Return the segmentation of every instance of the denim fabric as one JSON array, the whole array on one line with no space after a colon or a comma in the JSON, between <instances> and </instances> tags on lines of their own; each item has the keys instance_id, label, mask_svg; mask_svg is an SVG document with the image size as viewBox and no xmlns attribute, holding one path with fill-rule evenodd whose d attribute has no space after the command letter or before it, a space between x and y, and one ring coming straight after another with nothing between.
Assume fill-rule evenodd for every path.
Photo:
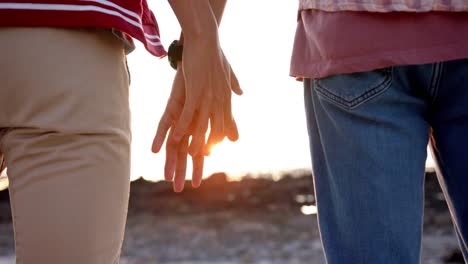
<instances>
[{"instance_id":1,"label":"denim fabric","mask_svg":"<svg viewBox=\"0 0 468 264\"><path fill-rule=\"evenodd\" d=\"M326 257L329 264L367 263L390 264L415 264L420 262L424 192L423 187L427 144L430 140L438 165L438 177L450 208L465 258L467 259L468 227L468 155L468 65L468 59L423 65L400 66L359 73L337 75L317 80L305 79L305 100L320 231Z\"/></svg>"}]
</instances>

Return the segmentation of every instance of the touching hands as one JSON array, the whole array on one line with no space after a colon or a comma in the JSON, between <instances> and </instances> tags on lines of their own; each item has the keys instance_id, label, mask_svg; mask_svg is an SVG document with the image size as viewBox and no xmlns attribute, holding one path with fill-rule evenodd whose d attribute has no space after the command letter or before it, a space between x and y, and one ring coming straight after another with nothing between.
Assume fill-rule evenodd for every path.
<instances>
[{"instance_id":1,"label":"touching hands","mask_svg":"<svg viewBox=\"0 0 468 264\"><path fill-rule=\"evenodd\" d=\"M216 38L215 42L205 39L185 39L183 60L179 65L173 84L172 91L164 113L160 121L153 143L152 150L157 154L166 140L166 147L165 180L174 181L174 189L177 193L183 190L186 174L188 153L192 156L193 166L192 185L197 188L201 183L203 174L204 156L209 155L210 148L220 142L226 137L232 141L236 141L239 136L236 123L232 115L231 100L231 91L241 96L242 92L238 81ZM206 142L207 127L210 126L210 133Z\"/></svg>"}]
</instances>

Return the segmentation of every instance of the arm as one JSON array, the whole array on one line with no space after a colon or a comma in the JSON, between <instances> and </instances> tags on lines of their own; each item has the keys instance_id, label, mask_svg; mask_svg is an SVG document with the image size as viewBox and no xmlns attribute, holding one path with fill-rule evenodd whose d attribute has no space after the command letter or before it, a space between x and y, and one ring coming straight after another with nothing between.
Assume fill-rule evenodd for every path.
<instances>
[{"instance_id":1,"label":"arm","mask_svg":"<svg viewBox=\"0 0 468 264\"><path fill-rule=\"evenodd\" d=\"M218 26L218 28L221 23L222 18L227 1L228 0L209 0L210 4L211 7L216 19Z\"/></svg>"},{"instance_id":2,"label":"arm","mask_svg":"<svg viewBox=\"0 0 468 264\"><path fill-rule=\"evenodd\" d=\"M231 114L231 89L237 93L242 93L235 77L219 45L218 34L218 23L222 16L226 0L211 0L216 6L214 12L209 0L200 0L188 2L184 0L171 0L170 3L181 25L184 36L184 56L175 77L171 94L164 113L159 124L152 148L155 153L160 151L162 145L166 140L166 157L165 176L166 180L174 180L174 188L177 192L182 190L185 179L185 174L188 151L192 155L193 167L192 185L196 186L200 185L203 168L203 156L202 149L205 144L205 136L209 123L211 128L210 140L215 143L220 141L226 136L231 139L238 139L237 128ZM189 149L188 137L192 136ZM168 130L170 135L166 138Z\"/></svg>"},{"instance_id":3,"label":"arm","mask_svg":"<svg viewBox=\"0 0 468 264\"><path fill-rule=\"evenodd\" d=\"M213 13L215 17L218 26L218 28L221 23L227 1L228 0L209 0L210 5ZM183 32L182 32L179 40L180 44L183 44L184 39Z\"/></svg>"},{"instance_id":4,"label":"arm","mask_svg":"<svg viewBox=\"0 0 468 264\"><path fill-rule=\"evenodd\" d=\"M237 126L234 119L232 115L231 106L231 93L229 93L228 97L225 98L224 119L224 133L221 137L217 137L216 133L211 132L208 138L208 142L207 142L203 151L203 155L209 155L211 146L213 146L220 142L225 136L232 141L236 141L239 136ZM210 5L213 13L216 19L217 24L219 29L224 12L228 0L209 0ZM241 89L237 78L223 52L223 58L225 66L229 73L227 77L229 78L228 82L230 83L232 91L238 95L242 95L243 91ZM194 154L199 147L199 144L192 144L190 151L189 149L190 154Z\"/></svg>"},{"instance_id":5,"label":"arm","mask_svg":"<svg viewBox=\"0 0 468 264\"><path fill-rule=\"evenodd\" d=\"M186 38L201 38L211 38L209 39L217 38L217 24L216 19L212 11L209 0L186 1L182 0L170 0L169 3L175 14L178 20Z\"/></svg>"}]
</instances>

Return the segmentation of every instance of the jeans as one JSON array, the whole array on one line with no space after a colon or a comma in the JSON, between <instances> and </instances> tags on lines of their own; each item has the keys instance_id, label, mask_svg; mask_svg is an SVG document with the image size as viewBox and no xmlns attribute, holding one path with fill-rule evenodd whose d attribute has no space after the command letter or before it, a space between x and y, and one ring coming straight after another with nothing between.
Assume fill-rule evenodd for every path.
<instances>
[{"instance_id":1,"label":"jeans","mask_svg":"<svg viewBox=\"0 0 468 264\"><path fill-rule=\"evenodd\" d=\"M398 66L366 72L336 75L321 79L305 79L305 101L320 232L327 262L331 264L365 263L394 264L419 264L423 220L424 176L427 144L430 142L437 166L438 178L449 206L464 258L468 258L468 60L457 60L424 65Z\"/></svg>"},{"instance_id":2,"label":"jeans","mask_svg":"<svg viewBox=\"0 0 468 264\"><path fill-rule=\"evenodd\" d=\"M130 122L128 78L124 50L120 41L104 30L82 30L39 28L1 28L0 33L0 50L5 51L0 61L0 149L4 155L8 169L9 189L15 236L16 264L78 264L119 263L128 206L130 182Z\"/></svg>"}]
</instances>

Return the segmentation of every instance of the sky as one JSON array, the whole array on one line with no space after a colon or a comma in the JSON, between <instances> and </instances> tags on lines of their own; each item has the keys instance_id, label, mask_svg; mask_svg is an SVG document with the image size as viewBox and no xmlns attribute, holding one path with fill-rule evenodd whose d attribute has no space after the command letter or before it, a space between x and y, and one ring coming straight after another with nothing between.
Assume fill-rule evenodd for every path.
<instances>
[{"instance_id":1,"label":"sky","mask_svg":"<svg viewBox=\"0 0 468 264\"><path fill-rule=\"evenodd\" d=\"M232 143L225 141L216 147L211 156L205 162L205 177L215 172L223 171L235 178L246 174L275 173L295 169L309 169L311 165L303 101L303 91L302 84L289 76L290 57L296 25L297 5L294 1L238 0L228 2L220 29L220 42L225 53L240 81L244 93L241 97L233 96L233 112L240 131L240 138L238 142ZM169 95L174 72L165 59L157 59L151 56L139 45L136 51L128 56L130 70L132 75L131 96L133 138L132 153L132 180L141 176L149 180L162 180L165 154L155 154L149 152L153 136ZM179 38L180 28L167 0L151 0L149 3L155 14L159 24L163 44L167 47L175 39ZM428 165L433 164L430 158Z\"/></svg>"}]
</instances>

